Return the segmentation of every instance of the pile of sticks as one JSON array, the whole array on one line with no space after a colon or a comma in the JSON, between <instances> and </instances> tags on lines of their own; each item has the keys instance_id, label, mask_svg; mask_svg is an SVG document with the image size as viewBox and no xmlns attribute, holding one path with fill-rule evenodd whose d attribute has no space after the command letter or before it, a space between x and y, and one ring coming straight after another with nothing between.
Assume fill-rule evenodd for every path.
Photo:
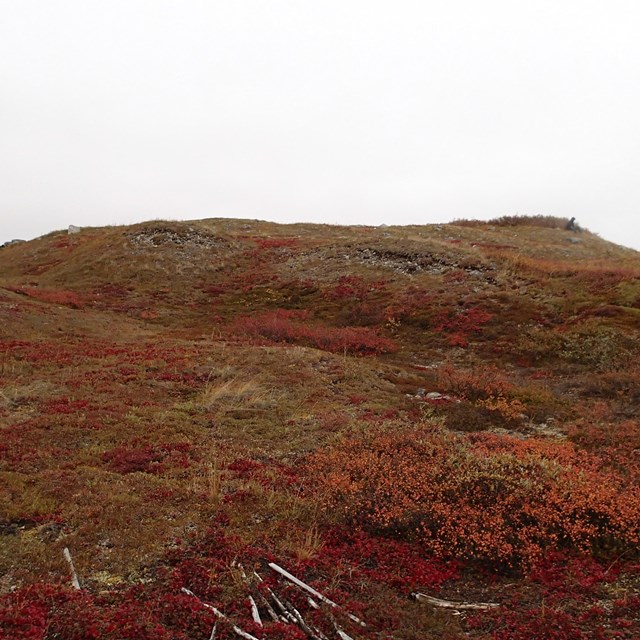
<instances>
[{"instance_id":1,"label":"pile of sticks","mask_svg":"<svg viewBox=\"0 0 640 640\"><path fill-rule=\"evenodd\" d=\"M266 585L262 577L255 570L248 574L241 565L236 565L250 592L247 600L252 621L259 626L263 626L263 617L275 622L297 626L312 640L330 640L330 637L313 623L305 618L297 607L286 597L278 593L272 588ZM318 591L275 563L269 563L268 567L287 583L296 587L303 593L310 608L323 611L325 617L332 629L331 635L340 640L354 640L339 624L338 619L342 619L348 624L364 627L366 623ZM228 624L234 633L245 640L260 640L230 620L228 616L213 605L204 601L191 591L183 587L181 591L196 599L204 607L214 612L217 618L209 639L215 640L219 621Z\"/></svg>"}]
</instances>

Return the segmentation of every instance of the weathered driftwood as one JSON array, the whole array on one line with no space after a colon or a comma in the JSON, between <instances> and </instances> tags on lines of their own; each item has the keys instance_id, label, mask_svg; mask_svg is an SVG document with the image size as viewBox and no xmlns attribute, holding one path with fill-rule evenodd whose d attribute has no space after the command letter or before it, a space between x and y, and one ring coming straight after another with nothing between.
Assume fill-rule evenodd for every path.
<instances>
[{"instance_id":1,"label":"weathered driftwood","mask_svg":"<svg viewBox=\"0 0 640 640\"><path fill-rule=\"evenodd\" d=\"M262 622L257 605L253 597L251 595L248 597L250 605L253 621L259 625L263 626Z\"/></svg>"},{"instance_id":2,"label":"weathered driftwood","mask_svg":"<svg viewBox=\"0 0 640 640\"><path fill-rule=\"evenodd\" d=\"M314 596L318 599L336 609L342 610L342 607L333 601L323 595L312 587L303 582L275 563L269 563L269 567L286 578L300 588ZM367 626L364 622L351 613L345 611L345 613L350 619L363 627Z\"/></svg>"},{"instance_id":3,"label":"weathered driftwood","mask_svg":"<svg viewBox=\"0 0 640 640\"><path fill-rule=\"evenodd\" d=\"M338 624L335 618L332 614L329 614L333 625L336 632L340 639L341 640L355 640L350 636L343 630L341 628Z\"/></svg>"},{"instance_id":4,"label":"weathered driftwood","mask_svg":"<svg viewBox=\"0 0 640 640\"><path fill-rule=\"evenodd\" d=\"M323 636L318 634L316 629L315 632L306 622L298 610L290 603L285 601L287 607L292 614L295 618L299 627L313 640L324 640Z\"/></svg>"},{"instance_id":5,"label":"weathered driftwood","mask_svg":"<svg viewBox=\"0 0 640 640\"><path fill-rule=\"evenodd\" d=\"M336 632L340 638L342 640L353 640L353 638L343 631L343 630L336 626Z\"/></svg>"},{"instance_id":6,"label":"weathered driftwood","mask_svg":"<svg viewBox=\"0 0 640 640\"><path fill-rule=\"evenodd\" d=\"M217 617L224 620L229 621L232 628L235 633L246 640L260 640L248 632L246 632L229 620L228 617L214 606L203 601L191 591L183 586L181 591L196 599L204 607L212 610Z\"/></svg>"},{"instance_id":7,"label":"weathered driftwood","mask_svg":"<svg viewBox=\"0 0 640 640\"><path fill-rule=\"evenodd\" d=\"M412 593L412 595L415 599L438 607L460 610L468 609L479 610L484 610L499 607L499 604L495 603L472 603L458 602L440 599L418 592Z\"/></svg>"},{"instance_id":8,"label":"weathered driftwood","mask_svg":"<svg viewBox=\"0 0 640 640\"><path fill-rule=\"evenodd\" d=\"M63 551L64 556L69 565L71 573L72 585L75 589L80 590L81 588L78 578L71 556L69 549L66 546Z\"/></svg>"},{"instance_id":9,"label":"weathered driftwood","mask_svg":"<svg viewBox=\"0 0 640 640\"><path fill-rule=\"evenodd\" d=\"M277 614L271 605L262 593L258 592L258 597L261 603L266 610L273 621L278 622L282 620Z\"/></svg>"},{"instance_id":10,"label":"weathered driftwood","mask_svg":"<svg viewBox=\"0 0 640 640\"><path fill-rule=\"evenodd\" d=\"M296 622L295 616L289 611L275 593L268 587L268 592L274 601L276 605L281 612L281 617L282 621L287 622Z\"/></svg>"},{"instance_id":11,"label":"weathered driftwood","mask_svg":"<svg viewBox=\"0 0 640 640\"><path fill-rule=\"evenodd\" d=\"M267 611L269 615L274 622L281 622L282 620L276 613L271 605L261 592L258 590L254 589L254 592L262 605ZM241 564L238 564L243 579L250 588L254 586L252 583ZM254 606L256 606L257 617L259 618L259 613L254 599L250 595L250 599L252 610L252 615L256 622L256 617L254 614ZM263 580L254 570L253 575L259 582L263 582Z\"/></svg>"}]
</instances>

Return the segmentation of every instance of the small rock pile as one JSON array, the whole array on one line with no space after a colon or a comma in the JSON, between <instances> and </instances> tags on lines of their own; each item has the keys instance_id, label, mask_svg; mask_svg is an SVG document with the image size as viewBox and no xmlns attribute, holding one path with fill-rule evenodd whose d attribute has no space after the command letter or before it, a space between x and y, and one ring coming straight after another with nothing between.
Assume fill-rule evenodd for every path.
<instances>
[{"instance_id":1,"label":"small rock pile","mask_svg":"<svg viewBox=\"0 0 640 640\"><path fill-rule=\"evenodd\" d=\"M180 228L179 229L168 227L154 227L152 228L146 228L127 233L126 235L131 243L137 246L146 248L166 246L179 247L191 249L195 248L204 249L215 249L229 246L229 241L223 238L212 235L192 227Z\"/></svg>"}]
</instances>

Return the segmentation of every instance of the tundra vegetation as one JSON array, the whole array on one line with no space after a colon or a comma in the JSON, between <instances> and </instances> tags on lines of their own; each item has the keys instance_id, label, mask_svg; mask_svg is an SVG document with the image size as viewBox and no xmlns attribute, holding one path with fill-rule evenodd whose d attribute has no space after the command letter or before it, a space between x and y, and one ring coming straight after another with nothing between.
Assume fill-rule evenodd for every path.
<instances>
[{"instance_id":1,"label":"tundra vegetation","mask_svg":"<svg viewBox=\"0 0 640 640\"><path fill-rule=\"evenodd\" d=\"M430 226L348 227L219 219L184 222L155 221L128 227L88 228L72 234L58 232L0 249L0 640L206 640L210 638L437 638L578 640L640 637L640 256L557 218L509 216L489 222L465 221ZM312 591L300 586L274 567L284 568Z\"/></svg>"}]
</instances>

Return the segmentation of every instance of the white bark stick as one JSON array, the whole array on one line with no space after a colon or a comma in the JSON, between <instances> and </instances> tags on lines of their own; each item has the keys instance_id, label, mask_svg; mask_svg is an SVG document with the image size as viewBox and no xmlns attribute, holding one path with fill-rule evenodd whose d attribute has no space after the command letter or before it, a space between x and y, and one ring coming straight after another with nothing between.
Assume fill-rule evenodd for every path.
<instances>
[{"instance_id":1,"label":"white bark stick","mask_svg":"<svg viewBox=\"0 0 640 640\"><path fill-rule=\"evenodd\" d=\"M69 549L66 546L63 551L64 556L69 565L71 573L72 581L72 585L75 589L79 590L81 589L77 574L73 563Z\"/></svg>"},{"instance_id":2,"label":"white bark stick","mask_svg":"<svg viewBox=\"0 0 640 640\"><path fill-rule=\"evenodd\" d=\"M339 609L343 609L339 605L323 595L312 587L303 582L275 563L269 563L270 568L279 573L297 586L334 608ZM346 615L353 621L362 626L365 627L365 623L354 615L345 611Z\"/></svg>"},{"instance_id":3,"label":"white bark stick","mask_svg":"<svg viewBox=\"0 0 640 640\"><path fill-rule=\"evenodd\" d=\"M341 629L337 622L333 616L331 616L332 622L336 632L341 640L354 640L354 639Z\"/></svg>"},{"instance_id":4,"label":"white bark stick","mask_svg":"<svg viewBox=\"0 0 640 640\"><path fill-rule=\"evenodd\" d=\"M313 640L322 640L309 626L305 621L299 611L294 607L288 603L291 608L291 610L297 621L298 626Z\"/></svg>"},{"instance_id":5,"label":"white bark stick","mask_svg":"<svg viewBox=\"0 0 640 640\"><path fill-rule=\"evenodd\" d=\"M280 610L282 614L281 619L286 622L291 622L295 623L296 621L295 617L291 614L280 600L272 590L268 588L269 593Z\"/></svg>"},{"instance_id":6,"label":"white bark stick","mask_svg":"<svg viewBox=\"0 0 640 640\"><path fill-rule=\"evenodd\" d=\"M261 626L263 626L257 605L253 597L249 596L248 598L250 603L252 617L254 622Z\"/></svg>"},{"instance_id":7,"label":"white bark stick","mask_svg":"<svg viewBox=\"0 0 640 640\"><path fill-rule=\"evenodd\" d=\"M212 605L205 602L188 589L182 587L181 591L193 597L200 602L201 605L213 611L215 615L224 620L228 621L228 617ZM246 640L260 640L249 633L244 631L239 627L229 621L231 625L234 632L238 635Z\"/></svg>"},{"instance_id":8,"label":"white bark stick","mask_svg":"<svg viewBox=\"0 0 640 640\"><path fill-rule=\"evenodd\" d=\"M267 600L262 593L258 592L258 596L263 606L267 611L269 615L273 621L277 622L281 621L276 613L273 608Z\"/></svg>"},{"instance_id":9,"label":"white bark stick","mask_svg":"<svg viewBox=\"0 0 640 640\"><path fill-rule=\"evenodd\" d=\"M501 606L496 603L467 603L445 600L433 597L420 593L414 593L412 594L418 601L422 601L437 607L453 609L471 609L484 610Z\"/></svg>"}]
</instances>

